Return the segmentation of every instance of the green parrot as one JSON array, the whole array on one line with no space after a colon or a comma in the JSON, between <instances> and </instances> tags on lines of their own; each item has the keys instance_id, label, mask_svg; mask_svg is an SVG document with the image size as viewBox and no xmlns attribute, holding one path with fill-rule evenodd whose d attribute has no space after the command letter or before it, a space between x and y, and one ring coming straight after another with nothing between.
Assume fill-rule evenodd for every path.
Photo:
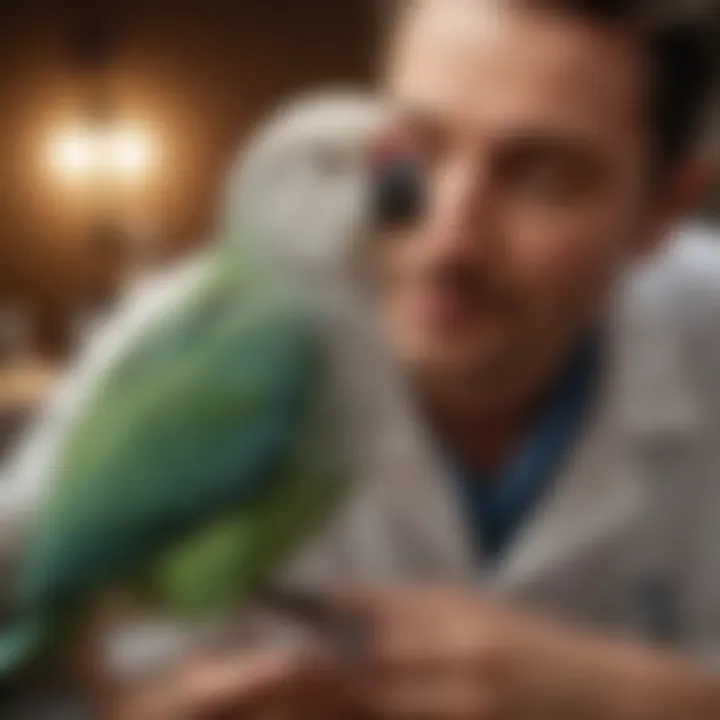
<instances>
[{"instance_id":1,"label":"green parrot","mask_svg":"<svg viewBox=\"0 0 720 720\"><path fill-rule=\"evenodd\" d=\"M408 220L419 208L417 184L402 152L371 152L390 118L386 106L368 95L347 93L309 98L279 112L247 147L238 177L233 179L218 230L204 255L112 350L96 364L60 434L52 466L43 479L0 630L0 679L7 679L48 655L76 632L103 592L116 587L184 622L199 622L244 605L271 579L276 568L331 516L351 484L353 460L336 401L338 385L330 339L333 317L353 302L357 248L378 222Z\"/></svg>"}]
</instances>

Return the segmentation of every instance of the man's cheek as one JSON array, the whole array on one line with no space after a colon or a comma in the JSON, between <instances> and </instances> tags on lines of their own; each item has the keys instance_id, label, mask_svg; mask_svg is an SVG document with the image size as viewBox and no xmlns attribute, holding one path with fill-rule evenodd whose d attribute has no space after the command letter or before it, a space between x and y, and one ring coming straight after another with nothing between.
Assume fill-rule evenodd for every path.
<instances>
[{"instance_id":1,"label":"man's cheek","mask_svg":"<svg viewBox=\"0 0 720 720\"><path fill-rule=\"evenodd\" d=\"M569 244L548 248L536 257L527 257L522 269L517 268L517 287L522 289L523 307L527 324L551 337L555 332L559 335L588 321L601 305L615 274L616 260L608 252L598 250L595 244Z\"/></svg>"},{"instance_id":2,"label":"man's cheek","mask_svg":"<svg viewBox=\"0 0 720 720\"><path fill-rule=\"evenodd\" d=\"M611 284L613 274L612 265L606 257L585 255L569 256L560 259L553 267L553 271L544 278L544 285L542 289L542 299L538 299L536 307L543 309L547 326L564 327L563 333L582 327L594 318L601 307Z\"/></svg>"},{"instance_id":3,"label":"man's cheek","mask_svg":"<svg viewBox=\"0 0 720 720\"><path fill-rule=\"evenodd\" d=\"M563 229L558 228L555 232L536 238L536 242L526 243L516 258L518 270L531 279L536 278L539 283L545 283L549 287L556 286L581 287L587 283L594 285L605 280L617 267L622 261L622 247L613 238L619 234L603 223L579 228L573 224Z\"/></svg>"}]
</instances>

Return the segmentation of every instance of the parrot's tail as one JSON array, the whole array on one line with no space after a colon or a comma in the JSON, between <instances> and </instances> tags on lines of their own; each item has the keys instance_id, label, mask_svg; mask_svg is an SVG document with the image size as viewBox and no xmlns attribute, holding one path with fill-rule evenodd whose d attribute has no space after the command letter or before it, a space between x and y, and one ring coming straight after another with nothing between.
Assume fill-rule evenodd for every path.
<instances>
[{"instance_id":1,"label":"parrot's tail","mask_svg":"<svg viewBox=\"0 0 720 720\"><path fill-rule=\"evenodd\" d=\"M0 632L0 684L23 670L34 660L44 647L49 629L46 623L38 618L9 626Z\"/></svg>"}]
</instances>

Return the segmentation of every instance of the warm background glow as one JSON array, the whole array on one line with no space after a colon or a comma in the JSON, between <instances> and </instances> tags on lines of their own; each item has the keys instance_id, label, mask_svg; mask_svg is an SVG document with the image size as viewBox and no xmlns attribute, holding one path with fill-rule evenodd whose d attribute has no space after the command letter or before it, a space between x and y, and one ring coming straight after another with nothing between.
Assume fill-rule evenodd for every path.
<instances>
[{"instance_id":1,"label":"warm background glow","mask_svg":"<svg viewBox=\"0 0 720 720\"><path fill-rule=\"evenodd\" d=\"M61 181L91 181L98 178L121 181L139 181L151 171L157 159L157 148L147 134L133 128L108 128L77 127L59 130L51 140L49 150L49 158L52 169Z\"/></svg>"},{"instance_id":2,"label":"warm background glow","mask_svg":"<svg viewBox=\"0 0 720 720\"><path fill-rule=\"evenodd\" d=\"M374 18L369 0L271 0L211 0L207 2L156 0L91 0L15 2L0 2L0 151L0 306L22 307L30 316L40 352L63 358L89 309L112 292L121 278L126 249L149 245L165 259L187 250L204 237L213 220L225 172L246 132L284 96L312 85L368 79L372 71ZM93 99L99 94L106 103L106 115L93 117Z\"/></svg>"},{"instance_id":3,"label":"warm background glow","mask_svg":"<svg viewBox=\"0 0 720 720\"><path fill-rule=\"evenodd\" d=\"M94 162L95 149L92 134L88 131L74 130L61 132L52 141L50 149L50 158L53 169L63 179L78 179L86 176L91 172Z\"/></svg>"}]
</instances>

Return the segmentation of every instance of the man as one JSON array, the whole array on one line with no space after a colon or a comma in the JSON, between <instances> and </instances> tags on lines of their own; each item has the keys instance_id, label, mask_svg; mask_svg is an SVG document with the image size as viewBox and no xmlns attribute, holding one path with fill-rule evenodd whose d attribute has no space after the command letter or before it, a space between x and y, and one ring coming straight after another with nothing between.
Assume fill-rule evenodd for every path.
<instances>
[{"instance_id":1,"label":"man","mask_svg":"<svg viewBox=\"0 0 720 720\"><path fill-rule=\"evenodd\" d=\"M411 236L380 238L373 250L378 305L390 343L409 373L456 476L456 492L480 581L472 591L433 588L347 593L337 602L372 617L376 629L365 666L351 673L319 658L316 663L273 652L192 668L168 685L168 692L185 692L198 711L276 709L280 717L369 716L408 718L720 718L720 683L708 671L720 654L720 495L718 441L720 410L720 245L688 240L670 245L666 237L695 200L701 183L695 141L710 87L700 32L675 24L672 16L639 18L641 2L422 0L399 10L387 63L388 90L407 108L407 128L429 170L429 210L422 229ZM416 502L408 509L432 536L435 519Z\"/></svg>"},{"instance_id":2,"label":"man","mask_svg":"<svg viewBox=\"0 0 720 720\"><path fill-rule=\"evenodd\" d=\"M371 620L373 630L363 663L351 668L319 652L311 657L274 649L200 661L118 705L117 717L149 720L185 712L190 716L443 718L708 720L720 717L720 685L711 664L720 659L720 507L720 244L687 240L670 245L666 238L694 201L702 184L695 143L710 86L700 48L702 35L672 24L673 16L639 19L641 3L570 0L421 0L399 10L387 63L388 90L407 108L405 130L417 145L429 172L428 213L421 229L407 236L379 238L372 250L377 305L390 343L407 371L452 469L453 482L436 496L455 499L459 513L440 516L432 499L421 498L408 478L393 507L395 524L439 547L453 521L466 541L446 546L448 567L462 555L473 565L464 587L413 586L395 589L337 587L331 599L338 607ZM385 542L381 530L369 553L388 554L404 535Z\"/></svg>"}]
</instances>

